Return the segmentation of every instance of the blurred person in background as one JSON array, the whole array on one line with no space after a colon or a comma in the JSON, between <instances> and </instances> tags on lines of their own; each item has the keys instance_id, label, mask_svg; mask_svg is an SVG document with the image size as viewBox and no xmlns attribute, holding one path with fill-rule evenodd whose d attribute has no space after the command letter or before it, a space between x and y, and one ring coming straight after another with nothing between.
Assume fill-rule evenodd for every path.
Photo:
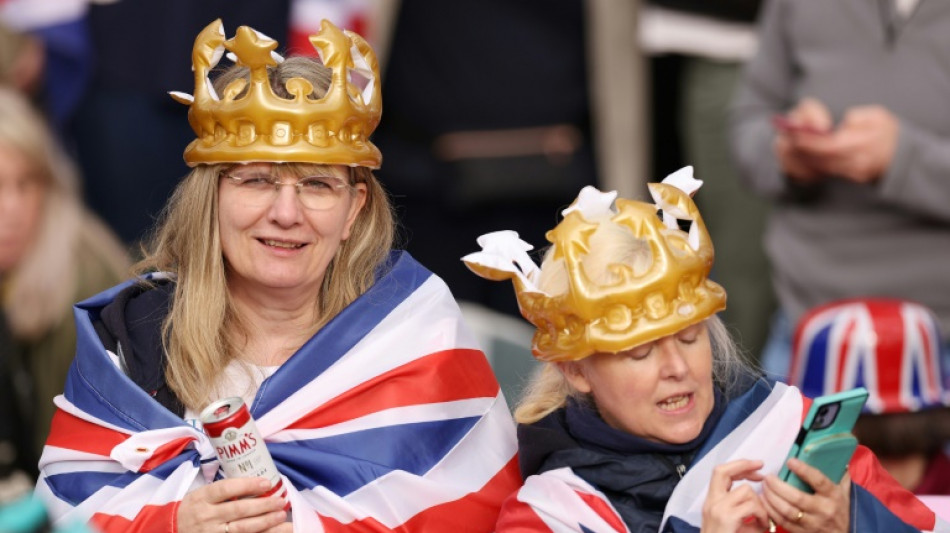
<instances>
[{"instance_id":1,"label":"blurred person in background","mask_svg":"<svg viewBox=\"0 0 950 533\"><path fill-rule=\"evenodd\" d=\"M935 0L839 0L832 2L785 0L767 0L760 18L758 51L747 65L731 110L731 144L744 181L757 194L772 201L765 239L779 305L762 358L765 371L782 378L789 368L793 327L807 310L835 300L862 297L890 297L918 302L932 309L941 325L944 363L950 363L950 280L946 267L950 259L950 106L945 105L950 84L950 2Z\"/></svg>"},{"instance_id":2,"label":"blurred person in background","mask_svg":"<svg viewBox=\"0 0 950 533\"><path fill-rule=\"evenodd\" d=\"M44 48L41 40L28 34L15 30L0 19L0 84L11 87L19 91L32 95L37 90L41 79L44 66Z\"/></svg>"},{"instance_id":3,"label":"blurred person in background","mask_svg":"<svg viewBox=\"0 0 950 533\"><path fill-rule=\"evenodd\" d=\"M950 395L947 387L950 382L950 371L939 356L939 326L932 312L919 304L899 300L872 298L832 302L808 311L801 319L795 330L790 382L812 397L836 393L858 387L866 387L871 394L853 431L859 442L872 450L884 466L905 488L921 495L950 495Z\"/></svg>"},{"instance_id":4,"label":"blurred person in background","mask_svg":"<svg viewBox=\"0 0 950 533\"><path fill-rule=\"evenodd\" d=\"M21 359L17 350L4 315L0 312L0 507L24 496L32 490L35 467L34 455L30 449L31 435L29 429L31 425L23 419L10 370L10 361Z\"/></svg>"},{"instance_id":5,"label":"blurred person in background","mask_svg":"<svg viewBox=\"0 0 950 533\"><path fill-rule=\"evenodd\" d=\"M85 15L91 0L0 0L0 22L28 37L36 46L29 52L35 56L30 61L37 67L34 78L28 90L38 108L42 110L54 132L66 150L72 155L72 143L69 137L68 130L80 98L90 79L94 61L89 41Z\"/></svg>"},{"instance_id":6,"label":"blurred person in background","mask_svg":"<svg viewBox=\"0 0 950 533\"><path fill-rule=\"evenodd\" d=\"M35 462L47 434L54 410L53 397L61 392L76 344L76 332L72 317L72 304L113 285L127 275L128 259L125 249L107 227L82 204L79 177L71 161L64 155L42 116L22 94L9 88L0 88L0 293L3 317L10 340L0 345L3 354L2 369L13 388L2 392L12 395L13 404L3 406L15 410L15 417L3 421L19 420L17 453L27 457L31 472L35 475Z\"/></svg>"}]
</instances>

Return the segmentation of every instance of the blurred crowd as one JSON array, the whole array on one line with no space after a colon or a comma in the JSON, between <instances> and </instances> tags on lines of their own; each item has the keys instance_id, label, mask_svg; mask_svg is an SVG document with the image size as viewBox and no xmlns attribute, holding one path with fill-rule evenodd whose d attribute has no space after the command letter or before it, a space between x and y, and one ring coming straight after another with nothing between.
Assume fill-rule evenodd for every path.
<instances>
[{"instance_id":1,"label":"blurred crowd","mask_svg":"<svg viewBox=\"0 0 950 533\"><path fill-rule=\"evenodd\" d=\"M918 303L934 318L929 368L920 371L935 383L933 401L907 403L892 413L929 412L923 427L950 427L950 248L950 107L941 104L950 90L950 5L940 0L811 1L801 0L451 0L162 0L0 0L0 369L0 504L28 492L75 346L72 305L123 280L173 188L187 171L181 152L192 138L185 107L168 98L167 91L192 88L191 42L200 29L220 17L228 31L249 24L300 54L315 55L306 37L324 17L367 36L382 60L384 117L373 139L385 156L378 177L391 195L401 224L398 244L446 281L459 301L490 311L477 320L520 316L511 288L472 276L459 260L480 234L507 227L540 249L558 214L585 184L645 199L645 184L688 164L707 185L698 203L717 249L712 276L730 296L722 318L749 356L775 378L792 379L793 336L812 310L835 302L880 298ZM947 471L947 436L940 432L917 449L882 445L881 457L915 454L922 466ZM874 388L880 376L854 371L854 384ZM905 485L914 488L932 477L918 468ZM921 395L910 376L895 395ZM868 366L884 355L871 347L858 356ZM923 491L950 493L950 486L930 481ZM893 368L914 356L905 346ZM857 335L845 326L840 336Z\"/></svg>"}]
</instances>

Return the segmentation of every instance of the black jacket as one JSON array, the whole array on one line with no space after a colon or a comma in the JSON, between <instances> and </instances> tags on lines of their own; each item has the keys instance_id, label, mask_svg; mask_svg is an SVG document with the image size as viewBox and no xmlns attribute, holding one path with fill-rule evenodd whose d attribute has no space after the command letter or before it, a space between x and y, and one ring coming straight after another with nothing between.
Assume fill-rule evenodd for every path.
<instances>
[{"instance_id":1,"label":"black jacket","mask_svg":"<svg viewBox=\"0 0 950 533\"><path fill-rule=\"evenodd\" d=\"M124 372L140 387L152 396L155 400L178 416L184 416L185 407L168 386L165 377L167 359L162 341L162 325L168 313L175 286L173 282L166 280L157 280L154 285L134 284L120 292L112 302L104 308L94 326L104 347L118 355Z\"/></svg>"},{"instance_id":2,"label":"black jacket","mask_svg":"<svg viewBox=\"0 0 950 533\"><path fill-rule=\"evenodd\" d=\"M665 507L675 487L687 469L694 455L720 418L725 405L723 396L717 393L715 406L699 435L693 441L683 444L661 444L637 437L607 425L594 408L570 398L566 406L529 425L522 424L518 426L519 458L522 477L569 466L575 473L604 493L633 533L658 531Z\"/></svg>"}]
</instances>

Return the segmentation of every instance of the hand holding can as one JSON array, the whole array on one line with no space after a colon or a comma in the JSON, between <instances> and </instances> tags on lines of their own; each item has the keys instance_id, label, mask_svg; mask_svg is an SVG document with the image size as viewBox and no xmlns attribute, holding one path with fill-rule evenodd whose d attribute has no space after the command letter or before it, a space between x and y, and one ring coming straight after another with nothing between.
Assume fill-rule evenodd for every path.
<instances>
[{"instance_id":1,"label":"hand holding can","mask_svg":"<svg viewBox=\"0 0 950 533\"><path fill-rule=\"evenodd\" d=\"M229 478L244 477L262 477L271 481L271 489L258 497L278 495L288 504L284 509L289 509L286 488L261 435L243 400L239 397L230 397L213 402L201 412L200 419L206 433L211 441L225 476Z\"/></svg>"}]
</instances>

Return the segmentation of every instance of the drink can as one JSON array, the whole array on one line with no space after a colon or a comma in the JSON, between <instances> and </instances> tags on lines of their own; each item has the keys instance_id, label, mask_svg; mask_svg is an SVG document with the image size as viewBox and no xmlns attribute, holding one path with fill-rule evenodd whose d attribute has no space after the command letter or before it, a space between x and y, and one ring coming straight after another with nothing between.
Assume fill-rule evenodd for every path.
<instances>
[{"instance_id":1,"label":"drink can","mask_svg":"<svg viewBox=\"0 0 950 533\"><path fill-rule=\"evenodd\" d=\"M242 398L238 397L230 397L213 402L201 412L200 420L213 445L221 467L226 477L230 478L247 477L262 477L271 481L271 489L260 496L263 497L278 494L287 502L287 492L280 475L261 435Z\"/></svg>"}]
</instances>

